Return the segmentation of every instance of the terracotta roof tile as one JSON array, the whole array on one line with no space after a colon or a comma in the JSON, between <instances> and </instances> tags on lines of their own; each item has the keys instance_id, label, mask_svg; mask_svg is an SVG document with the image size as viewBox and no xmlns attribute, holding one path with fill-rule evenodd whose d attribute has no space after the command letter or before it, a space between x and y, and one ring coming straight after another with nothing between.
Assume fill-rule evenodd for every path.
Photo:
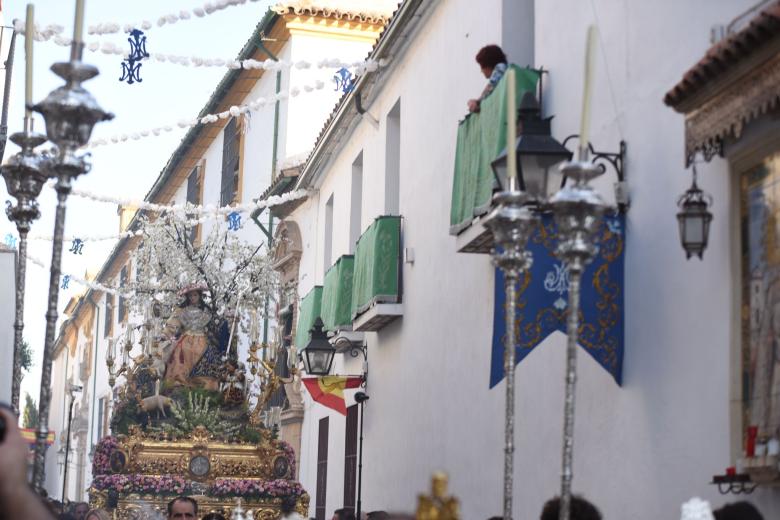
<instances>
[{"instance_id":1,"label":"terracotta roof tile","mask_svg":"<svg viewBox=\"0 0 780 520\"><path fill-rule=\"evenodd\" d=\"M712 46L701 60L684 74L683 79L665 95L664 101L667 105L675 107L698 92L707 84L730 69L741 60L755 52L774 39L780 37L780 0L778 0L756 15L745 28L729 36Z\"/></svg>"}]
</instances>

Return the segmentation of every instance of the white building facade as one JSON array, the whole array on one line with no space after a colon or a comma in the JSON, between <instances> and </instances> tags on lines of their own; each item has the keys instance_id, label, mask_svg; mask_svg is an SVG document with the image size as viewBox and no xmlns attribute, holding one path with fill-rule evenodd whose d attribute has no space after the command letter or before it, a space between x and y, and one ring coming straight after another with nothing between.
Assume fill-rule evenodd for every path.
<instances>
[{"instance_id":1,"label":"white building facade","mask_svg":"<svg viewBox=\"0 0 780 520\"><path fill-rule=\"evenodd\" d=\"M290 234L299 237L298 296L303 300L326 283L325 273L341 256L355 253L355 242L381 215L401 215L400 280L400 316L359 339L367 344L369 401L365 404L362 491L363 510L412 510L417 493L427 490L431 473L439 469L449 472L451 493L461 499L463 518L487 518L501 513L504 430L504 383L488 390L495 273L487 255L456 253L458 240L448 233L458 122L466 113L466 101L479 95L485 82L472 58L484 44L499 43L513 63L544 68L543 113L554 116L551 133L560 141L579 130L585 33L589 23L599 27L590 140L598 150L617 151L621 139L628 143L624 167L631 201L627 216L625 264L625 354L621 387L589 355L579 355L574 476L574 491L593 501L607 518L679 518L681 503L697 495L716 505L745 496L722 496L710 481L743 458L741 326L742 293L738 173L728 153L698 166L700 184L714 196L714 219L704 260L686 260L678 239L676 200L691 184L685 168L683 117L664 105L663 97L710 48L711 27L725 26L755 4L751 1L687 2L561 2L448 0L403 2L372 54L392 60L389 66L363 78L335 110L294 186L317 191L303 204L282 216ZM517 367L514 517L537 518L545 501L559 493L564 377L565 335L555 332ZM354 506L354 421L305 396L300 479L312 496L310 516L324 519L337 508ZM772 486L761 486L749 497L769 519L780 514L780 496ZM360 374L362 358L337 354L332 374ZM610 203L612 177L607 175L596 184ZM347 391L347 406L354 406L353 394Z\"/></svg>"}]
</instances>

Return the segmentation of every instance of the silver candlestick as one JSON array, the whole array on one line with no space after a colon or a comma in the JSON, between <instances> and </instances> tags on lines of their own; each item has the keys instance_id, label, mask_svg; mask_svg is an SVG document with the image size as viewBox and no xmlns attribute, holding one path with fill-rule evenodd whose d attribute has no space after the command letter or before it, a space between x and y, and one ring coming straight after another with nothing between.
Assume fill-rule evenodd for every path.
<instances>
[{"instance_id":1,"label":"silver candlestick","mask_svg":"<svg viewBox=\"0 0 780 520\"><path fill-rule=\"evenodd\" d=\"M23 341L27 249L27 236L31 228L32 222L40 217L37 199L47 178L43 168L46 156L34 153L34 149L46 141L46 137L25 130L12 135L10 139L23 149L8 160L7 164L0 168L1 173L5 180L8 193L16 199L17 203L13 205L7 200L6 214L9 220L15 223L19 236L16 278L14 336L12 386L11 403L15 414L19 414L19 399L21 379L21 353ZM29 128L31 121L25 121L25 129Z\"/></svg>"},{"instance_id":2,"label":"silver candlestick","mask_svg":"<svg viewBox=\"0 0 780 520\"><path fill-rule=\"evenodd\" d=\"M503 510L503 520L510 520L512 516L513 484L515 369L515 351L517 344L515 321L517 298L517 285L523 272L530 268L532 261L531 253L525 250L527 242L538 219L526 205L530 199L524 192L514 189L514 183L510 183L509 191L499 192L493 198L495 207L484 223L493 232L494 244L492 252L493 262L504 273L504 287L506 295L505 315L506 333L504 340L504 368L506 380Z\"/></svg>"},{"instance_id":3,"label":"silver candlestick","mask_svg":"<svg viewBox=\"0 0 780 520\"><path fill-rule=\"evenodd\" d=\"M588 160L587 152L583 153L581 147L580 160L566 163L560 168L569 181L566 186L553 196L550 201L558 229L559 240L557 254L566 264L569 274L569 299L568 306L564 418L561 487L559 520L570 520L571 488L573 473L573 454L576 380L576 361L579 321L581 274L597 253L597 248L594 243L593 236L606 205L598 194L588 183L603 172L601 168Z\"/></svg>"},{"instance_id":4,"label":"silver candlestick","mask_svg":"<svg viewBox=\"0 0 780 520\"><path fill-rule=\"evenodd\" d=\"M88 172L91 167L87 153L78 153L79 149L87 144L96 123L113 119L113 114L103 111L94 98L81 84L99 74L97 67L81 63L82 43L74 43L71 54L71 61L54 64L50 69L65 81L65 85L52 91L45 100L32 108L44 117L48 139L57 146L56 155L49 163L49 175L56 179L57 204L53 237L45 337L39 404L39 425L37 431L33 472L33 484L36 490L42 490L45 472L45 457L49 410L51 395L51 376L52 354L55 339L64 227L66 214L66 202L72 186L72 182L77 176Z\"/></svg>"}]
</instances>

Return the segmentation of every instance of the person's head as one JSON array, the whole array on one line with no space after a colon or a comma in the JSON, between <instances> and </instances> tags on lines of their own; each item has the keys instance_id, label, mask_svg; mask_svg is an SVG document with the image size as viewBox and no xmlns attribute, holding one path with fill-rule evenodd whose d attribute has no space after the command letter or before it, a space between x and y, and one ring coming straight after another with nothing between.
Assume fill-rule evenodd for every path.
<instances>
[{"instance_id":1,"label":"person's head","mask_svg":"<svg viewBox=\"0 0 780 520\"><path fill-rule=\"evenodd\" d=\"M391 517L390 516L386 511L372 511L367 514L367 516L368 520L387 520Z\"/></svg>"},{"instance_id":2,"label":"person's head","mask_svg":"<svg viewBox=\"0 0 780 520\"><path fill-rule=\"evenodd\" d=\"M479 50L475 58L483 74L486 78L490 77L495 66L501 63L507 64L507 59L502 49L497 45L488 45Z\"/></svg>"},{"instance_id":3,"label":"person's head","mask_svg":"<svg viewBox=\"0 0 780 520\"><path fill-rule=\"evenodd\" d=\"M85 520L111 520L111 515L106 511L102 509L91 509L86 515Z\"/></svg>"},{"instance_id":4,"label":"person's head","mask_svg":"<svg viewBox=\"0 0 780 520\"><path fill-rule=\"evenodd\" d=\"M79 520L85 520L87 514L89 510L89 505L84 502L78 502L72 505L71 510L74 516Z\"/></svg>"},{"instance_id":5,"label":"person's head","mask_svg":"<svg viewBox=\"0 0 780 520\"><path fill-rule=\"evenodd\" d=\"M356 520L353 512L345 508L341 508L334 511L333 515L332 520Z\"/></svg>"},{"instance_id":6,"label":"person's head","mask_svg":"<svg viewBox=\"0 0 780 520\"><path fill-rule=\"evenodd\" d=\"M285 497L282 501L280 507L280 511L284 514L290 513L294 511L297 504L297 499L293 497Z\"/></svg>"},{"instance_id":7,"label":"person's head","mask_svg":"<svg viewBox=\"0 0 780 520\"><path fill-rule=\"evenodd\" d=\"M226 520L225 518L222 514L214 512L212 512L205 515L200 519L203 520Z\"/></svg>"},{"instance_id":8,"label":"person's head","mask_svg":"<svg viewBox=\"0 0 780 520\"><path fill-rule=\"evenodd\" d=\"M167 505L168 519L171 520L194 520L197 518L198 510L198 504L193 498L186 496L180 496L171 500Z\"/></svg>"},{"instance_id":9,"label":"person's head","mask_svg":"<svg viewBox=\"0 0 780 520\"><path fill-rule=\"evenodd\" d=\"M745 501L736 502L727 504L712 512L715 520L763 520L763 517L757 508L750 503Z\"/></svg>"},{"instance_id":10,"label":"person's head","mask_svg":"<svg viewBox=\"0 0 780 520\"><path fill-rule=\"evenodd\" d=\"M595 506L588 501L580 497L572 496L570 506L570 520L602 520L601 514ZM559 516L560 498L557 497L549 500L544 506L539 520L558 520Z\"/></svg>"},{"instance_id":11,"label":"person's head","mask_svg":"<svg viewBox=\"0 0 780 520\"><path fill-rule=\"evenodd\" d=\"M199 305L201 301L202 298L201 293L199 290L194 290L190 291L186 294L187 300L190 305Z\"/></svg>"}]
</instances>

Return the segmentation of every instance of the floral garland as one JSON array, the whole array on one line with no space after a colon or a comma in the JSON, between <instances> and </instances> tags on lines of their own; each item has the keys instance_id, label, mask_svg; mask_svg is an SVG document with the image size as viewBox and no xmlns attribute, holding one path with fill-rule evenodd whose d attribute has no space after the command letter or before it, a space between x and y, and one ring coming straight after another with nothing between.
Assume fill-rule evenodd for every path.
<instances>
[{"instance_id":1,"label":"floral garland","mask_svg":"<svg viewBox=\"0 0 780 520\"><path fill-rule=\"evenodd\" d=\"M118 440L113 436L106 436L101 439L96 446L93 458L92 471L92 475L105 475L111 472L110 458L112 453L116 450L119 445Z\"/></svg>"},{"instance_id":2,"label":"floral garland","mask_svg":"<svg viewBox=\"0 0 780 520\"><path fill-rule=\"evenodd\" d=\"M111 475L98 475L93 479L91 487L96 490L102 491L113 490L126 493L165 495L178 495L189 494L192 490L192 484L180 476L176 475L151 476L134 474L130 475L120 474L113 474Z\"/></svg>"},{"instance_id":3,"label":"floral garland","mask_svg":"<svg viewBox=\"0 0 780 520\"><path fill-rule=\"evenodd\" d=\"M294 448L290 444L285 441L279 440L277 443L277 447L283 451L285 455L289 462L290 468L290 474L294 476L296 469L296 456Z\"/></svg>"},{"instance_id":4,"label":"floral garland","mask_svg":"<svg viewBox=\"0 0 780 520\"><path fill-rule=\"evenodd\" d=\"M246 498L278 498L291 496L300 497L304 492L300 482L282 479L267 481L248 479L219 478L215 480L213 484L208 488L207 495L218 497L233 496L237 495Z\"/></svg>"}]
</instances>

